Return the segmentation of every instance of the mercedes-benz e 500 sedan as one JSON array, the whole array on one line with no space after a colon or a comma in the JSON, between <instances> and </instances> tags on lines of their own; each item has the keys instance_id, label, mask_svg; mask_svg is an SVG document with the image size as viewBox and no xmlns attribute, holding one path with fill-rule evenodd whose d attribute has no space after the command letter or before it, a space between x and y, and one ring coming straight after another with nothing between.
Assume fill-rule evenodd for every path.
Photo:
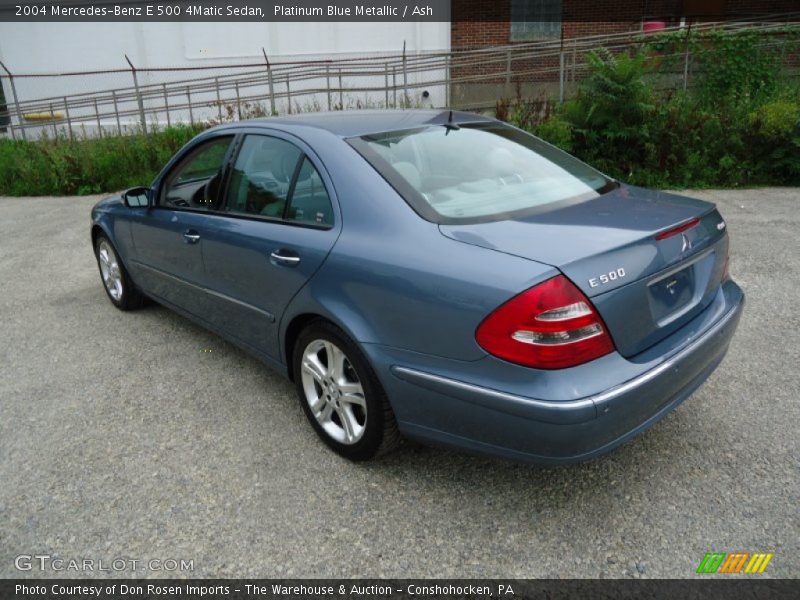
<instances>
[{"instance_id":1,"label":"mercedes-benz e 500 sedan","mask_svg":"<svg viewBox=\"0 0 800 600\"><path fill-rule=\"evenodd\" d=\"M149 188L137 188L98 203L92 211L92 240L106 292L115 307L134 309L148 296L253 353L291 379L310 423L327 446L351 460L367 459L391 449L403 436L514 459L558 463L591 458L612 449L656 423L696 390L721 362L742 313L744 295L728 274L728 237L725 222L712 203L626 186L521 130L479 115L446 111L384 111L319 114L238 122L205 131L179 151Z\"/></svg>"}]
</instances>

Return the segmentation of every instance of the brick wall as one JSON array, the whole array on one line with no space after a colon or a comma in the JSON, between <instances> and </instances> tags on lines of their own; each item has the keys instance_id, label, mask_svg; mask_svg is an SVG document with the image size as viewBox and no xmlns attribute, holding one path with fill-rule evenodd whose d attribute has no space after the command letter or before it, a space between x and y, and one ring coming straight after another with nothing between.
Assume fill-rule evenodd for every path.
<instances>
[{"instance_id":1,"label":"brick wall","mask_svg":"<svg viewBox=\"0 0 800 600\"><path fill-rule=\"evenodd\" d=\"M644 20L663 20L670 24L677 24L681 17L690 15L690 19L698 19L722 13L732 18L800 11L800 2L796 0L562 0L562 37L566 39L590 35L628 31L639 29ZM510 0L452 0L451 45L453 49L468 49L510 44Z\"/></svg>"}]
</instances>

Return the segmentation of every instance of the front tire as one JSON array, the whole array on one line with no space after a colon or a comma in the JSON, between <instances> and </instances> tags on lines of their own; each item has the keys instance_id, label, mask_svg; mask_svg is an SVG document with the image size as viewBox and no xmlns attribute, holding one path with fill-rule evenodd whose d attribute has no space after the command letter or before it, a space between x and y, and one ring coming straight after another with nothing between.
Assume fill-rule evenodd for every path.
<instances>
[{"instance_id":1,"label":"front tire","mask_svg":"<svg viewBox=\"0 0 800 600\"><path fill-rule=\"evenodd\" d=\"M301 405L310 423L321 439L338 454L353 461L364 461L389 452L398 446L401 439L394 416L383 389L362 351L342 330L327 321L316 321L303 330L296 340L293 355L293 375Z\"/></svg>"},{"instance_id":2,"label":"front tire","mask_svg":"<svg viewBox=\"0 0 800 600\"><path fill-rule=\"evenodd\" d=\"M141 307L144 302L144 297L134 286L111 241L104 235L98 235L95 244L95 254L104 288L109 299L116 308L125 311L131 310Z\"/></svg>"}]
</instances>

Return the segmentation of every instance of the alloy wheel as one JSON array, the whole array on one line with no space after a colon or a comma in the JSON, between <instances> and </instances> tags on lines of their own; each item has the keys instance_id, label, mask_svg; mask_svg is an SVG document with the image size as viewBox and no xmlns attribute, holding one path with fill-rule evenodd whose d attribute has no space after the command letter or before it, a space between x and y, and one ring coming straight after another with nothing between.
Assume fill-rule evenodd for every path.
<instances>
[{"instance_id":1,"label":"alloy wheel","mask_svg":"<svg viewBox=\"0 0 800 600\"><path fill-rule=\"evenodd\" d=\"M308 344L302 355L301 373L304 395L312 414L322 428L333 440L346 445L353 445L363 437L367 422L367 405L362 384L350 360L338 346L327 340L317 339Z\"/></svg>"},{"instance_id":2,"label":"alloy wheel","mask_svg":"<svg viewBox=\"0 0 800 600\"><path fill-rule=\"evenodd\" d=\"M97 255L102 278L105 286L110 296L116 301L120 301L123 294L123 283L121 270L115 253L107 241L103 240L98 245Z\"/></svg>"}]
</instances>

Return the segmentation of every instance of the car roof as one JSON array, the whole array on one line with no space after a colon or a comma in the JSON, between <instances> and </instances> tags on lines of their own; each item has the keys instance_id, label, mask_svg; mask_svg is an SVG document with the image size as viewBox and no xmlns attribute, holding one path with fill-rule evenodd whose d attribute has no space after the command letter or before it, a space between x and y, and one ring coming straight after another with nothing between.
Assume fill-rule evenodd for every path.
<instances>
[{"instance_id":1,"label":"car roof","mask_svg":"<svg viewBox=\"0 0 800 600\"><path fill-rule=\"evenodd\" d=\"M221 128L236 127L257 127L261 126L280 129L301 126L324 130L343 138L359 136L369 134L418 128L434 124L443 124L449 121L456 123L495 122L492 118L477 114L458 111L442 110L418 110L355 110L309 113L277 117L253 119L222 126Z\"/></svg>"}]
</instances>

